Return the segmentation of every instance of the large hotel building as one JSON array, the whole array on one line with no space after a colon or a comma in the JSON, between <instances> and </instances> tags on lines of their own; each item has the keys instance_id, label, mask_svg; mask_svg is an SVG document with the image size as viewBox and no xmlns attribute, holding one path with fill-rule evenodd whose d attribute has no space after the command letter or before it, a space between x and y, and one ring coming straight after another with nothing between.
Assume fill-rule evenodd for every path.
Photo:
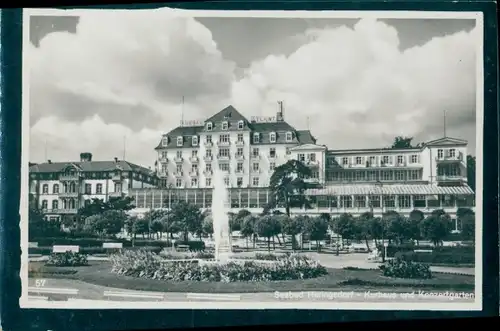
<instances>
[{"instance_id":1,"label":"large hotel building","mask_svg":"<svg viewBox=\"0 0 500 331\"><path fill-rule=\"evenodd\" d=\"M230 208L234 211L245 209L255 213L260 213L269 200L269 181L274 168L292 159L300 160L312 169L312 177L308 180L317 184L306 192L312 202L311 208L296 207L291 210L292 214L315 214L328 213L334 216L346 213L358 215L371 210L376 216L392 209L407 216L415 208L427 214L436 209L443 209L455 219L457 209L461 207L475 208L474 193L467 184L467 141L446 137L428 142L416 148L394 149L389 148L373 149L330 150L324 145L319 145L309 130L296 130L285 121L282 107L273 118L247 119L233 107L229 106L206 120L193 126L182 125L163 135L155 149L158 154L154 179L148 169L130 165L131 169L122 161L123 174L128 174L127 190L119 191L134 197L136 207L132 212L140 215L148 210L160 208L169 208L175 200L184 199L202 208L210 208L212 201L212 177L216 168L225 173L224 180L229 192ZM59 184L64 178L64 171L84 172L85 161L51 168L57 171ZM106 175L106 191L109 197L109 187L116 187L113 180L117 165L109 164L110 175ZM38 192L43 202L45 182L38 181L30 187ZM36 177L47 166L38 165L30 168L32 178ZM86 181L93 179L85 176Z\"/></svg>"}]
</instances>

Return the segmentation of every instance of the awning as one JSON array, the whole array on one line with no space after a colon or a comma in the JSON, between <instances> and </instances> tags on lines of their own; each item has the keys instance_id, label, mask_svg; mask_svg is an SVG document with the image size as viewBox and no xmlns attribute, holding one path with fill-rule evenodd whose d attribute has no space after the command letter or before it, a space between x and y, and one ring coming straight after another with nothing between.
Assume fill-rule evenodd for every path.
<instances>
[{"instance_id":1,"label":"awning","mask_svg":"<svg viewBox=\"0 0 500 331\"><path fill-rule=\"evenodd\" d=\"M386 195L470 195L475 194L469 186L447 186L425 185L356 185L332 185L321 188L310 189L306 190L306 195L371 195L375 194Z\"/></svg>"}]
</instances>

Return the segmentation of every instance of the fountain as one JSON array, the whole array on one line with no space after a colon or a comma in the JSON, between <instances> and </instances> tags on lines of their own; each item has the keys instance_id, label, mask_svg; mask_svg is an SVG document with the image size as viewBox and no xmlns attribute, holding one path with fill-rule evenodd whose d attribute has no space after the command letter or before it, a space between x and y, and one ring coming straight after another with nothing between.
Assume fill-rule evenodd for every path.
<instances>
[{"instance_id":1,"label":"fountain","mask_svg":"<svg viewBox=\"0 0 500 331\"><path fill-rule=\"evenodd\" d=\"M213 188L212 205L211 209L212 213L215 246L215 259L217 263L227 263L232 254L232 247L228 211L229 203L227 191L222 173L219 169L215 169L213 180L214 190Z\"/></svg>"}]
</instances>

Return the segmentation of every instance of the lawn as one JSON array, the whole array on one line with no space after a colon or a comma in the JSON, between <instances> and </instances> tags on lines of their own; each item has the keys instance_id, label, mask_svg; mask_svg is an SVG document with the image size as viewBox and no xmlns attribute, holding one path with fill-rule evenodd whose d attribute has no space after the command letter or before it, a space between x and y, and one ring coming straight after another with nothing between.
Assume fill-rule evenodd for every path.
<instances>
[{"instance_id":1,"label":"lawn","mask_svg":"<svg viewBox=\"0 0 500 331\"><path fill-rule=\"evenodd\" d=\"M232 283L210 282L195 282L191 281L179 282L139 278L117 275L110 272L111 266L110 262L104 261L91 261L89 266L77 267L50 267L44 266L43 262L30 262L30 278L54 278L73 279L97 285L132 290L156 291L161 292L194 292L217 293L248 293L282 291L301 291L308 290L312 291L331 290L368 290L405 292L418 290L463 291L474 291L474 276L434 273L432 279L425 280L405 279L396 279L383 276L379 270L353 269L328 269L328 275L317 278L300 280L262 282L236 282Z\"/></svg>"}]
</instances>

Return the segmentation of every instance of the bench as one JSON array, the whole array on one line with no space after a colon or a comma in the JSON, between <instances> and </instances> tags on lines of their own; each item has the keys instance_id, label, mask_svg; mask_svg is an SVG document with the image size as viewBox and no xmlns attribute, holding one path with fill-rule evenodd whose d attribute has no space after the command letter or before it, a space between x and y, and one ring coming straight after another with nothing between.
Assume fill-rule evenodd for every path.
<instances>
[{"instance_id":1,"label":"bench","mask_svg":"<svg viewBox=\"0 0 500 331\"><path fill-rule=\"evenodd\" d=\"M432 253L433 251L434 250L426 249L418 249L413 251L416 253Z\"/></svg>"},{"instance_id":2,"label":"bench","mask_svg":"<svg viewBox=\"0 0 500 331\"><path fill-rule=\"evenodd\" d=\"M70 245L54 245L52 251L54 253L64 253L68 252L79 253L80 246Z\"/></svg>"},{"instance_id":3,"label":"bench","mask_svg":"<svg viewBox=\"0 0 500 331\"><path fill-rule=\"evenodd\" d=\"M189 251L189 245L178 245L177 247L177 251L184 252Z\"/></svg>"}]
</instances>

